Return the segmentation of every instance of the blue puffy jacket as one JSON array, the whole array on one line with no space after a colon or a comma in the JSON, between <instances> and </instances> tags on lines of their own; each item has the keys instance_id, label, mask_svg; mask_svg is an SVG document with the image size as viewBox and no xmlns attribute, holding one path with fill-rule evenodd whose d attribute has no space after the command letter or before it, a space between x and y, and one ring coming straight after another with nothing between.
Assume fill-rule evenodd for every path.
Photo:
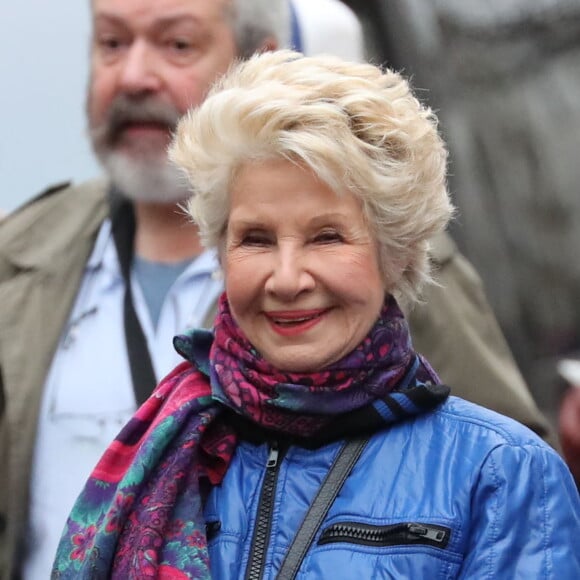
<instances>
[{"instance_id":1,"label":"blue puffy jacket","mask_svg":"<svg viewBox=\"0 0 580 580\"><path fill-rule=\"evenodd\" d=\"M373 436L330 510L302 564L298 578L315 578L335 580L468 578L473 579L580 580L580 500L569 471L558 455L526 428L512 420L452 396L435 411L401 422ZM213 579L275 578L284 556L341 443L333 443L314 450L295 446L278 448L275 442L257 444L241 441L223 483L211 491L205 509Z\"/></svg>"}]
</instances>

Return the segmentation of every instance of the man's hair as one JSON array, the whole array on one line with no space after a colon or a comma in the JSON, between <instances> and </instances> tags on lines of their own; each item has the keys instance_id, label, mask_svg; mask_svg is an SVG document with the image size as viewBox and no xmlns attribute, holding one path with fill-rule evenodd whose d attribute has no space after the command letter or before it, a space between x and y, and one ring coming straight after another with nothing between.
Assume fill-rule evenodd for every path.
<instances>
[{"instance_id":1,"label":"man's hair","mask_svg":"<svg viewBox=\"0 0 580 580\"><path fill-rule=\"evenodd\" d=\"M308 57L285 50L258 55L232 69L213 89L204 103L180 120L169 158L185 171L194 193L188 208L207 246L219 246L226 229L229 209L228 192L239 168L245 164L273 159L285 159L310 169L337 193L351 192L360 200L370 228L378 243L381 267L386 285L397 297L407 302L416 299L422 284L431 279L428 255L430 237L444 229L453 211L446 186L446 148L438 133L435 115L414 97L406 80L397 73L368 64L354 63L328 56Z\"/></svg>"},{"instance_id":2,"label":"man's hair","mask_svg":"<svg viewBox=\"0 0 580 580\"><path fill-rule=\"evenodd\" d=\"M227 0L226 4L227 16L230 20L232 27L239 57L244 59L249 57L260 48L268 37L275 39L281 48L289 47L291 42L291 15L289 3L292 0Z\"/></svg>"}]
</instances>

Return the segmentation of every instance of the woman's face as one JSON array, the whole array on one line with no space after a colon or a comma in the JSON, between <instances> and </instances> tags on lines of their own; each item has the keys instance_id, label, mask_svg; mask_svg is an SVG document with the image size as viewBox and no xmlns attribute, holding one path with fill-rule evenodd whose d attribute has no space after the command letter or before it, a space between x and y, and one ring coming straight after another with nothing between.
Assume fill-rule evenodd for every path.
<instances>
[{"instance_id":1,"label":"woman's face","mask_svg":"<svg viewBox=\"0 0 580 580\"><path fill-rule=\"evenodd\" d=\"M340 359L360 343L377 319L384 300L385 289L380 272L376 243L366 224L359 201L352 194L338 195L316 178L313 172L284 160L245 164L237 175L230 193L230 213L221 256L225 274L226 290L233 315L243 332L264 358L280 370L299 372L318 370Z\"/></svg>"}]
</instances>

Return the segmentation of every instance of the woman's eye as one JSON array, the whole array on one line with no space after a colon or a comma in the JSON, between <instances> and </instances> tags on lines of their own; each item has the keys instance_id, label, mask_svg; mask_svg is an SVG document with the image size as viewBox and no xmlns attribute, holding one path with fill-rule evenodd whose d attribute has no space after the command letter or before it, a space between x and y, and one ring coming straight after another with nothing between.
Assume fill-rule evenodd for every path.
<instances>
[{"instance_id":1,"label":"woman's eye","mask_svg":"<svg viewBox=\"0 0 580 580\"><path fill-rule=\"evenodd\" d=\"M270 245L271 241L270 237L265 234L257 233L251 233L244 235L241 239L241 244L239 245L245 246L262 247Z\"/></svg>"},{"instance_id":2,"label":"woman's eye","mask_svg":"<svg viewBox=\"0 0 580 580\"><path fill-rule=\"evenodd\" d=\"M328 231L324 231L317 234L314 238L313 242L320 244L327 244L338 243L344 240L341 234L335 231L330 230Z\"/></svg>"}]
</instances>

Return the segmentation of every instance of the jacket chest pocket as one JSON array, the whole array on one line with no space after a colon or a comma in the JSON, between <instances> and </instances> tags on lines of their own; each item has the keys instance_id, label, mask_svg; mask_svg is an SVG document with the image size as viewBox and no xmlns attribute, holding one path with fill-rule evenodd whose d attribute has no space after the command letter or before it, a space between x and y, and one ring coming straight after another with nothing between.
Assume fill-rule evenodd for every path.
<instances>
[{"instance_id":1,"label":"jacket chest pocket","mask_svg":"<svg viewBox=\"0 0 580 580\"><path fill-rule=\"evenodd\" d=\"M299 577L304 578L323 578L330 577L334 580L345 580L355 578L362 580L373 578L390 579L412 578L418 580L456 578L462 562L462 557L454 548L452 526L422 521L403 521L385 525L377 525L341 519L323 527L317 540L304 562Z\"/></svg>"}]
</instances>

